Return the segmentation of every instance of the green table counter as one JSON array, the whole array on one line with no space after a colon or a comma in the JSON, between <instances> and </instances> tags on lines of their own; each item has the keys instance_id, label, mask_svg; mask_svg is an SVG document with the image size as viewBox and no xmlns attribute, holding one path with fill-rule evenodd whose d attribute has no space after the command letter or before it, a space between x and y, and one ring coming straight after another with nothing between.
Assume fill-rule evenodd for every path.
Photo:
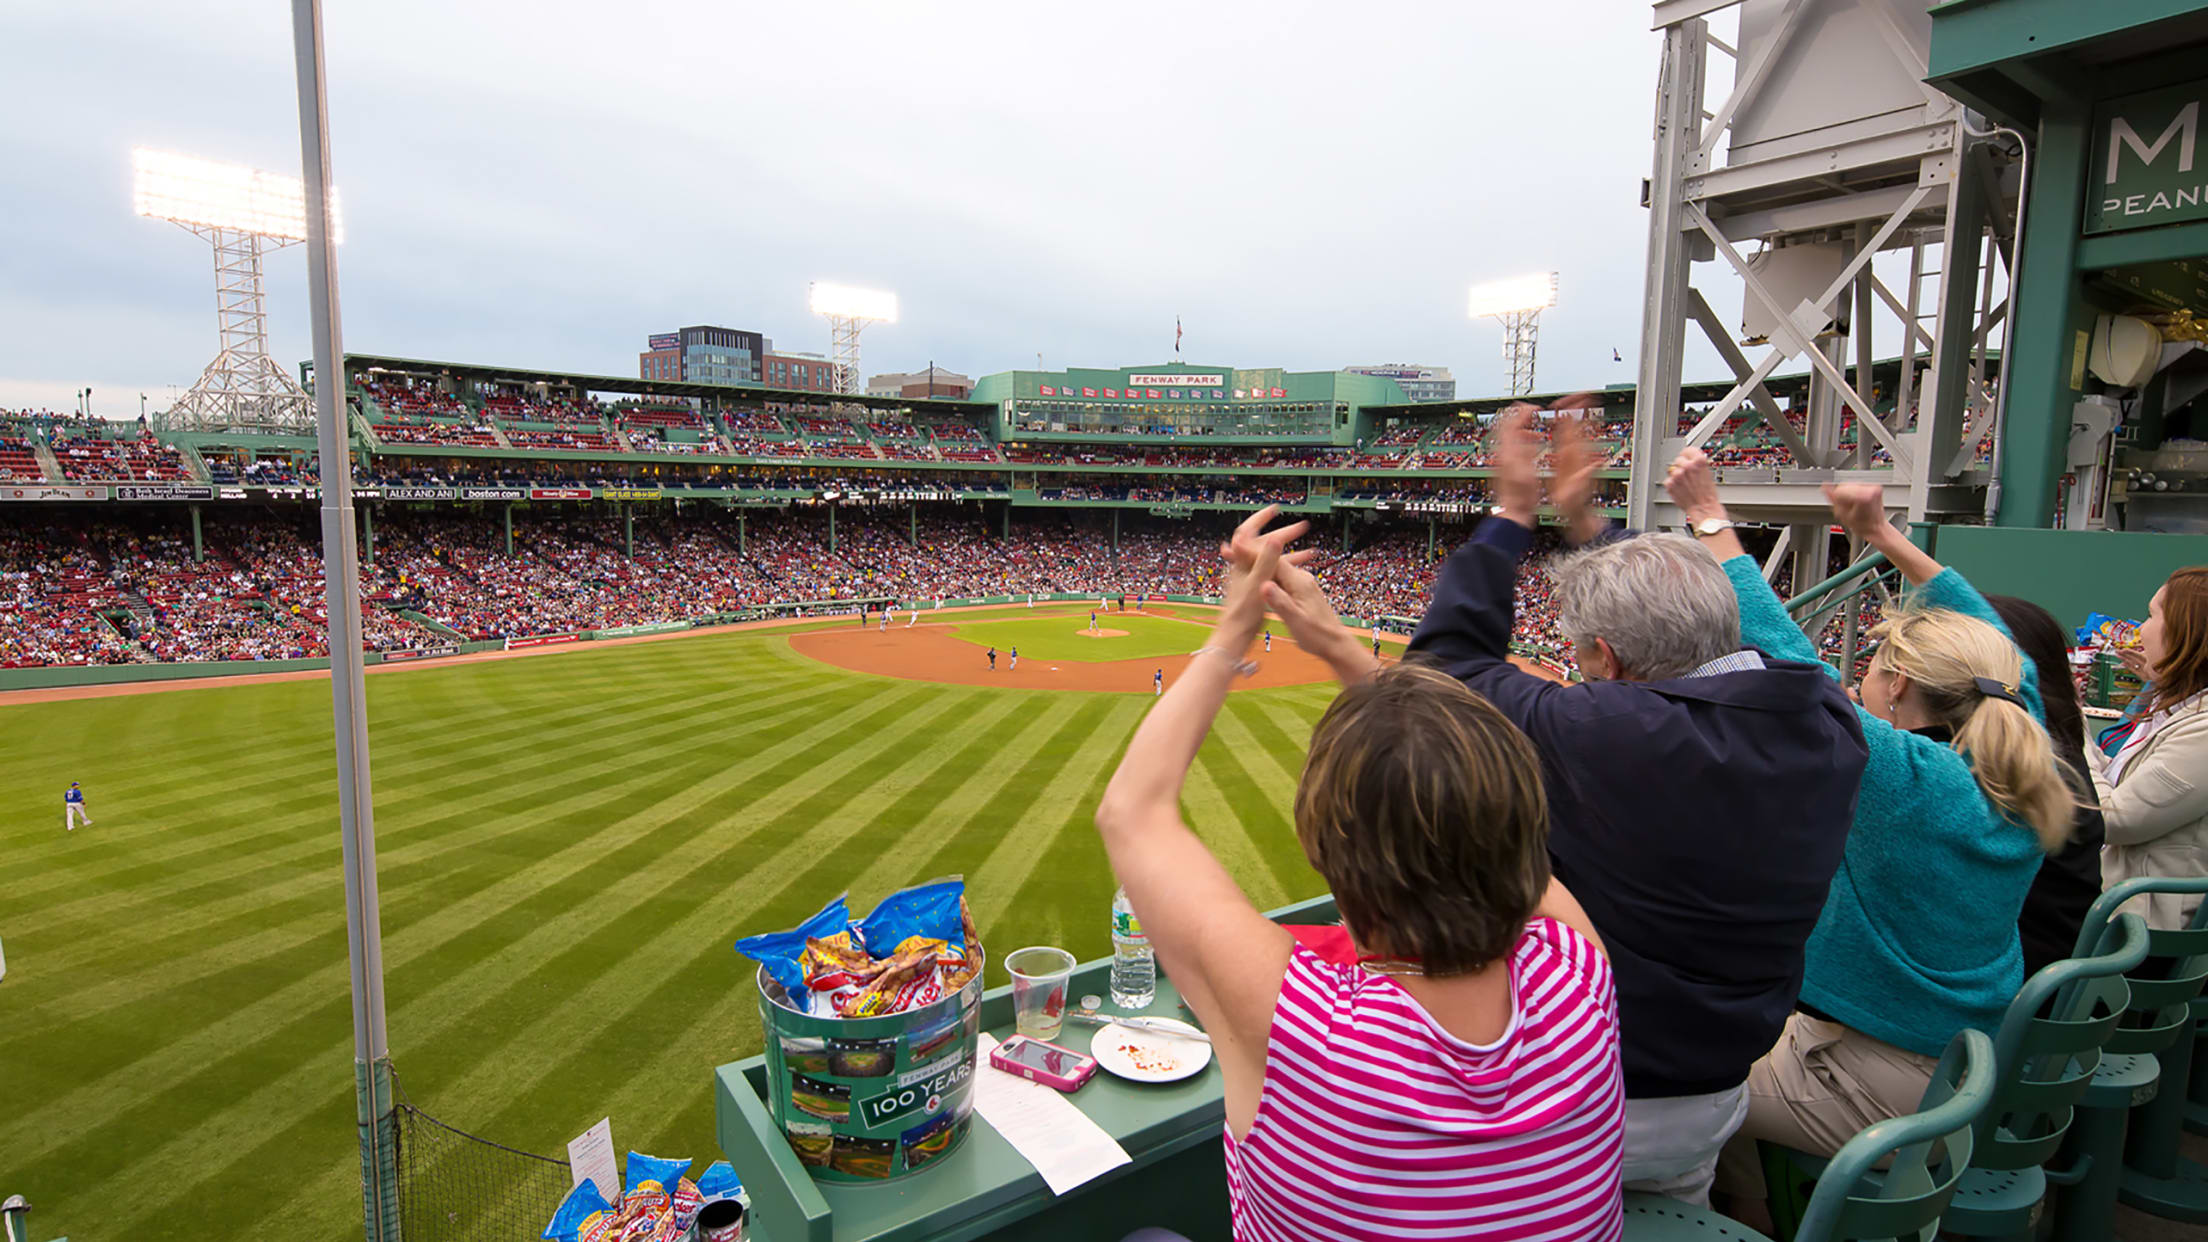
<instances>
[{"instance_id":1,"label":"green table counter","mask_svg":"<svg viewBox=\"0 0 2208 1242\"><path fill-rule=\"evenodd\" d=\"M927 1169L881 1185L815 1184L769 1116L763 1095L766 1072L763 1057L753 1057L715 1070L716 1128L719 1147L738 1172L752 1200L752 1236L763 1242L962 1242L985 1238L1001 1242L1113 1242L1140 1226L1163 1226L1202 1242L1230 1235L1222 1151L1223 1099L1218 1064L1176 1084L1136 1084L1101 1071L1068 1098L1124 1147L1133 1162L1057 1197L1030 1164L977 1113L967 1141ZM1001 1040L1013 1034L1009 986L987 991L980 1006L983 1028ZM1078 966L1069 996L1108 995L1109 960ZM1276 922L1327 923L1337 918L1330 897L1271 912ZM1184 1016L1173 984L1161 975L1149 1016ZM1068 1021L1059 1043L1085 1053L1096 1028Z\"/></svg>"}]
</instances>

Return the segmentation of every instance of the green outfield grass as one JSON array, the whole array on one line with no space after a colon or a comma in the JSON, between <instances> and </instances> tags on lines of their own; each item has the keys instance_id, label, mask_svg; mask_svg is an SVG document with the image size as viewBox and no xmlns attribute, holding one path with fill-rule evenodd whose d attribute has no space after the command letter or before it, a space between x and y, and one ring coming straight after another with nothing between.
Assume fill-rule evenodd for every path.
<instances>
[{"instance_id":1,"label":"green outfield grass","mask_svg":"<svg viewBox=\"0 0 2208 1242\"><path fill-rule=\"evenodd\" d=\"M1125 630L1124 636L1090 637L1084 634L1088 626L1088 612L1074 614L974 623L958 620L957 638L980 647L995 646L1001 655L1016 647L1024 658L1059 661L1100 662L1186 654L1200 645L1209 630L1208 620L1196 621L1125 613L1099 614L1097 624L1101 630Z\"/></svg>"},{"instance_id":2,"label":"green outfield grass","mask_svg":"<svg viewBox=\"0 0 2208 1242\"><path fill-rule=\"evenodd\" d=\"M1126 739L1151 701L1134 696L942 686L846 673L797 656L773 633L725 633L368 678L392 1053L414 1103L469 1131L547 1154L609 1113L618 1145L657 1154L714 1157L709 1069L760 1048L754 994L731 942L741 934L790 926L842 890L861 911L893 888L948 872L964 873L988 945L1061 943L1085 959L1107 953L1111 879L1089 817ZM0 990L0 1191L29 1197L38 1237L347 1239L360 1236L347 967L327 683L307 681L0 708L0 928L9 968ZM1286 818L1303 744L1331 686L1236 692L1189 780L1186 811L1261 907L1318 894ZM60 794L82 780L96 826L64 835Z\"/></svg>"}]
</instances>

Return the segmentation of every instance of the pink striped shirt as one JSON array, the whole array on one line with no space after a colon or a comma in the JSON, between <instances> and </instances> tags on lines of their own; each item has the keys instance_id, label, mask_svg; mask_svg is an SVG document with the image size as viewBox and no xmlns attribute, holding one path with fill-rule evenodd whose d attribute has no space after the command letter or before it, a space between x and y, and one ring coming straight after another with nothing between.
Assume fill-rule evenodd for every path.
<instances>
[{"instance_id":1,"label":"pink striped shirt","mask_svg":"<svg viewBox=\"0 0 2208 1242\"><path fill-rule=\"evenodd\" d=\"M1259 1108L1247 1135L1238 1143L1229 1132L1224 1149L1237 1242L1448 1239L1612 1241L1621 1237L1621 1160L1624 1104L1614 989L1609 964L1591 942L1559 922L1539 917L1527 925L1508 963L1515 1014L1493 1044L1477 1045L1447 1034L1397 982L1354 966L1331 965L1300 945L1293 951L1276 1008Z\"/></svg>"}]
</instances>

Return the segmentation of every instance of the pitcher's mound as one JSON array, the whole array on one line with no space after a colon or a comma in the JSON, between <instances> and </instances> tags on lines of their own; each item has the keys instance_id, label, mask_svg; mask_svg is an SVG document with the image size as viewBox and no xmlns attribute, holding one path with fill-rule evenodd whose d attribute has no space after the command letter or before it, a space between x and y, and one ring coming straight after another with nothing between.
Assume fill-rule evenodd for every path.
<instances>
[{"instance_id":1,"label":"pitcher's mound","mask_svg":"<svg viewBox=\"0 0 2208 1242\"><path fill-rule=\"evenodd\" d=\"M1078 636L1092 638L1103 638L1127 636L1129 632L1120 629L1104 628L1093 630L1084 628L1077 631Z\"/></svg>"}]
</instances>

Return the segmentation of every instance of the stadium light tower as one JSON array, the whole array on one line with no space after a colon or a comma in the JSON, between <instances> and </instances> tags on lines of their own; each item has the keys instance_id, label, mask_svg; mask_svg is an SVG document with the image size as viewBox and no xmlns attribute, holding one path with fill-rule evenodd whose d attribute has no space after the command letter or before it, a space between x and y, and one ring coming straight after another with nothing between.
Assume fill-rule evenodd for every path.
<instances>
[{"instance_id":1,"label":"stadium light tower","mask_svg":"<svg viewBox=\"0 0 2208 1242\"><path fill-rule=\"evenodd\" d=\"M314 420L308 396L288 372L268 356L263 256L307 239L305 196L301 179L139 147L133 151L135 214L171 221L211 242L214 251L219 350L192 388L160 416L163 426L185 430L244 428L310 430ZM333 241L342 239L334 192L330 224Z\"/></svg>"},{"instance_id":2,"label":"stadium light tower","mask_svg":"<svg viewBox=\"0 0 2208 1242\"><path fill-rule=\"evenodd\" d=\"M815 281L810 288L810 310L829 319L832 337L831 361L835 368L835 391L840 394L859 394L865 392L861 371L861 334L867 324L875 322L895 323L897 319L897 299L895 293L867 290Z\"/></svg>"},{"instance_id":3,"label":"stadium light tower","mask_svg":"<svg viewBox=\"0 0 2208 1242\"><path fill-rule=\"evenodd\" d=\"M1504 351L1510 372L1510 395L1519 396L1533 393L1538 323L1541 312L1557 304L1558 277L1554 271L1485 282L1471 287L1468 313L1475 318L1496 318L1504 327Z\"/></svg>"}]
</instances>

